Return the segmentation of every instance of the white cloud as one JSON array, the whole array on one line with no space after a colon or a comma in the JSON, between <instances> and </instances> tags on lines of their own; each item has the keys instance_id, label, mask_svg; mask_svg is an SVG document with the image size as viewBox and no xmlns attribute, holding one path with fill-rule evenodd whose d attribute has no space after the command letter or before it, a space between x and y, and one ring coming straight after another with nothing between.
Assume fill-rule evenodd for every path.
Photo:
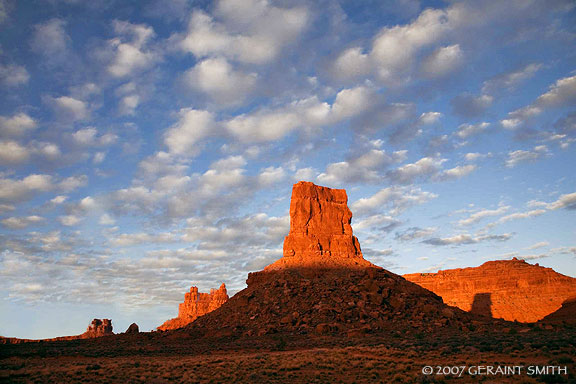
<instances>
[{"instance_id":1,"label":"white cloud","mask_svg":"<svg viewBox=\"0 0 576 384\"><path fill-rule=\"evenodd\" d=\"M435 227L420 228L418 227L411 227L401 232L396 233L395 239L403 242L431 236L433 234L439 229Z\"/></svg>"},{"instance_id":2,"label":"white cloud","mask_svg":"<svg viewBox=\"0 0 576 384\"><path fill-rule=\"evenodd\" d=\"M484 82L482 89L482 94L491 94L506 89L513 89L522 82L534 76L538 70L542 68L541 64L532 63L527 65L523 68L502 74Z\"/></svg>"},{"instance_id":3,"label":"white cloud","mask_svg":"<svg viewBox=\"0 0 576 384\"><path fill-rule=\"evenodd\" d=\"M576 192L574 193L564 194L560 196L557 200L551 203L544 203L546 208L551 210L562 209L562 208L572 210L576 209Z\"/></svg>"},{"instance_id":4,"label":"white cloud","mask_svg":"<svg viewBox=\"0 0 576 384\"><path fill-rule=\"evenodd\" d=\"M55 98L51 97L47 98L48 103L53 109L58 118L67 122L71 122L88 119L90 113L89 108L85 102L68 96L62 96Z\"/></svg>"},{"instance_id":5,"label":"white cloud","mask_svg":"<svg viewBox=\"0 0 576 384\"><path fill-rule=\"evenodd\" d=\"M110 215L106 213L100 216L99 223L101 225L107 226L114 225L116 222L116 220Z\"/></svg>"},{"instance_id":6,"label":"white cloud","mask_svg":"<svg viewBox=\"0 0 576 384\"><path fill-rule=\"evenodd\" d=\"M32 49L37 52L47 56L49 60L60 60L61 58L68 49L71 40L65 30L66 23L64 20L55 18L34 27L34 34L32 38L31 45Z\"/></svg>"},{"instance_id":7,"label":"white cloud","mask_svg":"<svg viewBox=\"0 0 576 384\"><path fill-rule=\"evenodd\" d=\"M456 70L463 62L463 54L459 44L439 48L423 60L421 69L425 76L430 77L440 77L448 75Z\"/></svg>"},{"instance_id":8,"label":"white cloud","mask_svg":"<svg viewBox=\"0 0 576 384\"><path fill-rule=\"evenodd\" d=\"M419 119L422 124L432 124L438 122L439 120L443 115L442 113L438 112L426 112L421 114L420 119Z\"/></svg>"},{"instance_id":9,"label":"white cloud","mask_svg":"<svg viewBox=\"0 0 576 384\"><path fill-rule=\"evenodd\" d=\"M4 65L0 64L0 84L7 87L16 87L28 83L30 76L28 72L25 67L17 65L12 64L8 65Z\"/></svg>"},{"instance_id":10,"label":"white cloud","mask_svg":"<svg viewBox=\"0 0 576 384\"><path fill-rule=\"evenodd\" d=\"M309 13L307 9L303 7L284 8L274 7L266 1L254 2L247 2L235 0L221 0L218 5L217 14L223 19L222 23L217 21L211 16L201 11L195 11L190 20L187 33L180 42L180 48L201 58L209 56L220 55L245 63L262 64L272 61L278 56L284 47L294 41L304 30L308 23ZM241 22L249 19L249 23Z\"/></svg>"},{"instance_id":11,"label":"white cloud","mask_svg":"<svg viewBox=\"0 0 576 384\"><path fill-rule=\"evenodd\" d=\"M337 121L354 116L370 108L378 97L372 88L361 86L349 89L344 89L337 94L332 108L333 118Z\"/></svg>"},{"instance_id":12,"label":"white cloud","mask_svg":"<svg viewBox=\"0 0 576 384\"><path fill-rule=\"evenodd\" d=\"M219 129L218 125L214 121L214 115L208 111L196 110L188 108L184 108L179 111L179 121L169 128L164 135L164 144L168 147L170 152L176 154L181 155L194 156L200 154L201 148L200 141L206 137L218 135Z\"/></svg>"},{"instance_id":13,"label":"white cloud","mask_svg":"<svg viewBox=\"0 0 576 384\"><path fill-rule=\"evenodd\" d=\"M98 130L92 127L89 127L78 130L72 134L72 138L76 144L87 147L92 146L106 146L114 144L117 141L118 137L117 135L110 133L98 136Z\"/></svg>"},{"instance_id":14,"label":"white cloud","mask_svg":"<svg viewBox=\"0 0 576 384\"><path fill-rule=\"evenodd\" d=\"M512 168L522 163L526 162L533 161L543 158L549 154L548 148L544 145L534 147L532 151L520 150L512 151L508 153L508 158L505 163L507 167Z\"/></svg>"},{"instance_id":15,"label":"white cloud","mask_svg":"<svg viewBox=\"0 0 576 384\"><path fill-rule=\"evenodd\" d=\"M514 129L533 117L540 115L544 111L548 109L572 105L576 100L576 76L573 76L560 79L550 86L548 91L540 96L531 104L509 113L508 118L501 120L502 127L509 129Z\"/></svg>"},{"instance_id":16,"label":"white cloud","mask_svg":"<svg viewBox=\"0 0 576 384\"><path fill-rule=\"evenodd\" d=\"M160 58L155 53L147 49L148 42L155 36L153 28L144 24L134 24L124 21L115 20L112 27L118 36L108 41L108 48L112 53L112 58L110 63L107 68L108 72L115 77L125 77L148 68Z\"/></svg>"},{"instance_id":17,"label":"white cloud","mask_svg":"<svg viewBox=\"0 0 576 384\"><path fill-rule=\"evenodd\" d=\"M239 103L249 95L256 85L257 73L247 73L234 69L232 66L225 58L218 57L216 58L209 58L197 63L192 69L186 72L185 79L188 86L206 94L215 101L220 103L233 104Z\"/></svg>"},{"instance_id":18,"label":"white cloud","mask_svg":"<svg viewBox=\"0 0 576 384\"><path fill-rule=\"evenodd\" d=\"M444 159L438 159L429 157L425 157L413 163L404 165L387 173L388 177L393 181L399 183L408 184L413 182L417 179L423 177L431 177L437 174L440 170L441 166L445 161Z\"/></svg>"},{"instance_id":19,"label":"white cloud","mask_svg":"<svg viewBox=\"0 0 576 384\"><path fill-rule=\"evenodd\" d=\"M456 133L457 136L462 139L465 139L471 136L473 136L483 132L490 126L490 123L482 122L483 123L471 124L463 124L458 127L458 131Z\"/></svg>"},{"instance_id":20,"label":"white cloud","mask_svg":"<svg viewBox=\"0 0 576 384\"><path fill-rule=\"evenodd\" d=\"M433 178L438 181L444 181L458 179L464 177L468 175L477 169L477 165L465 165L463 166L457 166L453 168L445 170L438 174L438 175Z\"/></svg>"},{"instance_id":21,"label":"white cloud","mask_svg":"<svg viewBox=\"0 0 576 384\"><path fill-rule=\"evenodd\" d=\"M492 153L488 152L490 153L480 154L482 153L468 153L464 156L466 160L472 162L483 159L487 158L492 157Z\"/></svg>"},{"instance_id":22,"label":"white cloud","mask_svg":"<svg viewBox=\"0 0 576 384\"><path fill-rule=\"evenodd\" d=\"M471 214L468 218L460 220L458 224L463 226L467 226L478 222L482 219L486 217L497 216L501 215L509 210L511 208L508 206L502 206L498 208L493 210L482 210Z\"/></svg>"},{"instance_id":23,"label":"white cloud","mask_svg":"<svg viewBox=\"0 0 576 384\"><path fill-rule=\"evenodd\" d=\"M23 135L29 131L34 130L37 126L37 122L33 118L28 115L24 113L19 113L9 117L0 116L0 137L19 137Z\"/></svg>"},{"instance_id":24,"label":"white cloud","mask_svg":"<svg viewBox=\"0 0 576 384\"><path fill-rule=\"evenodd\" d=\"M58 220L62 225L69 226L75 226L81 222L82 220L83 219L79 217L74 215L66 215L64 216L59 216Z\"/></svg>"},{"instance_id":25,"label":"white cloud","mask_svg":"<svg viewBox=\"0 0 576 384\"><path fill-rule=\"evenodd\" d=\"M20 164L25 162L30 158L30 154L27 148L14 141L0 141L0 165L15 165Z\"/></svg>"},{"instance_id":26,"label":"white cloud","mask_svg":"<svg viewBox=\"0 0 576 384\"><path fill-rule=\"evenodd\" d=\"M284 180L286 176L285 170L281 167L275 167L271 166L266 168L262 170L258 176L258 181L259 185L266 186L270 186Z\"/></svg>"},{"instance_id":27,"label":"white cloud","mask_svg":"<svg viewBox=\"0 0 576 384\"><path fill-rule=\"evenodd\" d=\"M331 163L327 165L325 172L319 174L317 178L319 182L329 185L338 185L361 182L374 183L382 181L383 177L383 172L389 165L400 162L405 161L407 151L399 151L388 153L385 150L373 149L350 158L346 161L335 163Z\"/></svg>"},{"instance_id":28,"label":"white cloud","mask_svg":"<svg viewBox=\"0 0 576 384\"><path fill-rule=\"evenodd\" d=\"M38 174L33 174L20 179L0 178L0 201L4 201L15 202L27 200L36 193L47 192L53 188L52 178L50 175Z\"/></svg>"},{"instance_id":29,"label":"white cloud","mask_svg":"<svg viewBox=\"0 0 576 384\"><path fill-rule=\"evenodd\" d=\"M383 209L390 209L390 215L398 215L408 208L415 205L419 205L429 201L437 197L436 194L424 191L418 188L401 187L395 186L382 189L373 195L367 198L361 198L352 204L351 208L354 213L360 215L370 214Z\"/></svg>"},{"instance_id":30,"label":"white cloud","mask_svg":"<svg viewBox=\"0 0 576 384\"><path fill-rule=\"evenodd\" d=\"M132 246L149 243L168 243L179 242L180 238L175 235L171 233L159 233L155 234L143 233L132 233L130 234L120 234L113 237L109 240L112 245L116 246L125 247Z\"/></svg>"},{"instance_id":31,"label":"white cloud","mask_svg":"<svg viewBox=\"0 0 576 384\"><path fill-rule=\"evenodd\" d=\"M532 245L524 249L530 250L537 249L549 246L550 244L549 242L545 241L541 242L539 242Z\"/></svg>"},{"instance_id":32,"label":"white cloud","mask_svg":"<svg viewBox=\"0 0 576 384\"><path fill-rule=\"evenodd\" d=\"M469 244L474 244L486 241L506 241L512 238L512 234L490 235L485 235L475 236L468 234L461 234L450 237L442 238L431 238L422 242L430 245L441 246L456 245L454 246Z\"/></svg>"},{"instance_id":33,"label":"white cloud","mask_svg":"<svg viewBox=\"0 0 576 384\"><path fill-rule=\"evenodd\" d=\"M1 220L0 223L5 227L11 229L24 229L32 225L35 225L45 220L41 216L32 215L33 216L19 217L12 217Z\"/></svg>"}]
</instances>

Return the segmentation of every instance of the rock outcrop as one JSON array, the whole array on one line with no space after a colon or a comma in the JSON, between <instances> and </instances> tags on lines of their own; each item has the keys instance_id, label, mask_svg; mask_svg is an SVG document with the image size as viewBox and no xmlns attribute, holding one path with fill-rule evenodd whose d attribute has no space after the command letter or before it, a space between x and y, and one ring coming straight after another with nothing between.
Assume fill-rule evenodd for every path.
<instances>
[{"instance_id":1,"label":"rock outcrop","mask_svg":"<svg viewBox=\"0 0 576 384\"><path fill-rule=\"evenodd\" d=\"M248 336L278 333L360 335L382 330L415 331L435 331L440 327L461 327L475 317L468 313L445 305L440 297L431 292L363 259L358 240L353 236L350 224L352 215L347 206L347 192L318 186L308 182L300 182L294 185L290 211L291 231L285 239L283 257L260 272L250 273L247 280L248 287L238 293L218 309L199 318L185 328L189 332L207 336L242 335Z\"/></svg>"},{"instance_id":2,"label":"rock outcrop","mask_svg":"<svg viewBox=\"0 0 576 384\"><path fill-rule=\"evenodd\" d=\"M217 309L229 299L224 282L219 289L211 289L209 293L203 293L199 292L197 287L193 286L191 287L189 292L185 294L184 302L179 305L178 317L168 320L156 329L163 331L180 328L185 326L196 320L197 318Z\"/></svg>"},{"instance_id":3,"label":"rock outcrop","mask_svg":"<svg viewBox=\"0 0 576 384\"><path fill-rule=\"evenodd\" d=\"M353 234L351 225L352 213L347 205L347 195L345 189L333 189L316 185L310 182L301 181L293 186L290 208L290 231L284 240L283 257L279 260L265 268L266 271L288 268L316 267L347 267L345 268L375 266L363 258L359 242Z\"/></svg>"},{"instance_id":4,"label":"rock outcrop","mask_svg":"<svg viewBox=\"0 0 576 384\"><path fill-rule=\"evenodd\" d=\"M131 334L139 333L139 327L136 323L132 323L124 333Z\"/></svg>"},{"instance_id":5,"label":"rock outcrop","mask_svg":"<svg viewBox=\"0 0 576 384\"><path fill-rule=\"evenodd\" d=\"M512 321L527 322L535 322L558 310L566 299L576 295L576 279L557 273L552 269L530 264L524 261L515 258L511 260L489 261L478 267L438 271L438 273L426 273L408 274L403 277L433 292L442 297L445 303L474 313Z\"/></svg>"},{"instance_id":6,"label":"rock outcrop","mask_svg":"<svg viewBox=\"0 0 576 384\"><path fill-rule=\"evenodd\" d=\"M81 335L80 334L81 338L91 338L105 336L114 334L113 331L112 321L109 319L94 319L88 327L85 333Z\"/></svg>"}]
</instances>

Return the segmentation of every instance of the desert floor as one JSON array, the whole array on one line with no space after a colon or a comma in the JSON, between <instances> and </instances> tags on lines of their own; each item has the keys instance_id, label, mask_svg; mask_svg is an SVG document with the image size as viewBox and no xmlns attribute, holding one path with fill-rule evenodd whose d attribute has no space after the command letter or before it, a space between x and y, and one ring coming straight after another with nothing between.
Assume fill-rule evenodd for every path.
<instances>
[{"instance_id":1,"label":"desert floor","mask_svg":"<svg viewBox=\"0 0 576 384\"><path fill-rule=\"evenodd\" d=\"M144 333L137 335L120 335L90 340L32 343L0 346L0 382L21 383L234 383L434 383L453 382L516 383L576 383L576 330L571 327L556 327L552 329L543 329L537 326L519 326L501 331L440 331L434 334L421 334L415 331L369 334L353 338L335 335L325 336L276 334L255 338L199 338L183 332L169 333ZM483 367L522 366L524 371L518 375L486 374L470 374ZM533 366L566 367L567 374L528 375L527 368ZM424 375L421 370L426 366L441 367L465 367L463 374L440 374Z\"/></svg>"}]
</instances>

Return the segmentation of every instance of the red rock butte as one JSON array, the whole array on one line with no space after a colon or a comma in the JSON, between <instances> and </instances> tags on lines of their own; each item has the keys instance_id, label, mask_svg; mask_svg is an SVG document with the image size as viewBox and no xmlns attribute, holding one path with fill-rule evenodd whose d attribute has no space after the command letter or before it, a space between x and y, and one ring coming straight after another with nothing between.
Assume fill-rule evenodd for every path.
<instances>
[{"instance_id":1,"label":"red rock butte","mask_svg":"<svg viewBox=\"0 0 576 384\"><path fill-rule=\"evenodd\" d=\"M560 309L562 305L568 298L576 296L576 279L556 272L552 269L530 264L524 261L515 258L511 260L489 261L477 267L439 271L435 273L425 273L407 274L402 277L433 292L442 297L445 303L473 313L486 315L510 321L529 322L535 322Z\"/></svg>"},{"instance_id":2,"label":"red rock butte","mask_svg":"<svg viewBox=\"0 0 576 384\"><path fill-rule=\"evenodd\" d=\"M345 189L333 189L316 185L310 182L300 181L293 186L290 207L290 231L284 240L283 257L265 268L266 271L288 268L326 267L330 268L337 267L353 268L358 267L377 267L363 258L359 242L353 234L351 225L352 213L347 205L348 198Z\"/></svg>"},{"instance_id":3,"label":"red rock butte","mask_svg":"<svg viewBox=\"0 0 576 384\"><path fill-rule=\"evenodd\" d=\"M209 293L203 293L199 292L197 287L193 286L191 287L189 292L185 294L184 302L179 305L179 310L178 317L171 319L167 321L157 328L159 330L169 330L183 327L197 319L197 318L215 310L228 301L229 297L224 282L219 289L211 289Z\"/></svg>"}]
</instances>

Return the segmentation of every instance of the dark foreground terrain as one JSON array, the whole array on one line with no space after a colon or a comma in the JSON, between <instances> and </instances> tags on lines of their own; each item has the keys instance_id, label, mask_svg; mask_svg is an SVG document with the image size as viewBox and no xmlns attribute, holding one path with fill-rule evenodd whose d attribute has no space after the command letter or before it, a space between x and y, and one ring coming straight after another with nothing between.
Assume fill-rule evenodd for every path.
<instances>
[{"instance_id":1,"label":"dark foreground terrain","mask_svg":"<svg viewBox=\"0 0 576 384\"><path fill-rule=\"evenodd\" d=\"M514 324L506 328L491 329L484 324L470 326L460 330L442 329L432 333L419 333L418 329L359 335L287 335L281 333L256 337L205 337L185 331L161 332L108 336L95 339L0 345L0 382L17 383L218 383L224 382L247 383L269 382L276 383L372 383L382 382L411 383L475 382L498 383L576 383L576 329L566 325L549 326ZM521 374L487 374L487 367L523 366ZM548 368L548 374L527 374L530 366L563 368L567 373L553 374L559 368ZM425 366L433 366L434 373L426 376L421 372ZM438 366L447 367L445 373L437 374Z\"/></svg>"}]
</instances>

